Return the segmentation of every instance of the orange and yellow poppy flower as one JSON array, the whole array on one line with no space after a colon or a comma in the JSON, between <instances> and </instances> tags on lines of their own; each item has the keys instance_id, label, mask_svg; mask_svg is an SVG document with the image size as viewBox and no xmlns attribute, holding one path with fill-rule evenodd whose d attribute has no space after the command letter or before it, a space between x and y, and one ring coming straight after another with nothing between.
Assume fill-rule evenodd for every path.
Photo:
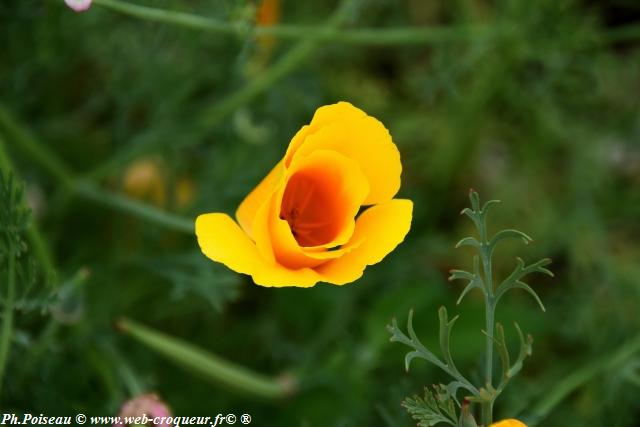
<instances>
[{"instance_id":1,"label":"orange and yellow poppy flower","mask_svg":"<svg viewBox=\"0 0 640 427\"><path fill-rule=\"evenodd\" d=\"M366 267L379 262L401 242L410 229L413 204L409 199L393 199L400 187L401 164L400 155L389 133L382 123L347 102L319 107L309 125L302 127L291 141L284 157L240 205L236 213L237 222L224 213L201 214L196 221L196 235L202 252L213 261L222 263L234 271L252 276L255 283L264 286L291 286L310 287L321 281L338 285L350 283L361 277Z\"/></svg>"}]
</instances>

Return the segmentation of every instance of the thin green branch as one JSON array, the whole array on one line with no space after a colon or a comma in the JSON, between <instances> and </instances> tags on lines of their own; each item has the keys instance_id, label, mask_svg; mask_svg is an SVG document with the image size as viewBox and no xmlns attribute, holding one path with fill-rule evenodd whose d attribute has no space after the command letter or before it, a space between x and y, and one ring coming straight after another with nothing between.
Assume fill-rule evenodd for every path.
<instances>
[{"instance_id":1,"label":"thin green branch","mask_svg":"<svg viewBox=\"0 0 640 427\"><path fill-rule=\"evenodd\" d=\"M213 129L239 108L266 91L278 81L298 68L316 51L321 41L315 34L306 34L304 38L298 42L272 66L250 81L246 85L222 99L221 101L203 110L195 120L194 127L206 131ZM136 158L156 150L162 145L157 142L163 140L160 131L158 137L145 139L134 145L129 144L126 148L118 152L95 170L87 176L93 179L104 176ZM327 21L323 31L330 31L343 23L354 3L353 1L344 1ZM189 146L197 143L198 139L188 138L172 142L172 148ZM105 0L110 3L118 0Z\"/></svg>"},{"instance_id":2,"label":"thin green branch","mask_svg":"<svg viewBox=\"0 0 640 427\"><path fill-rule=\"evenodd\" d=\"M44 169L48 173L58 180L62 184L68 187L72 185L73 179L73 175L71 171L58 156L54 153L46 146L40 143L15 120L6 108L0 102L0 127L4 129L7 135L14 143L18 145Z\"/></svg>"},{"instance_id":3,"label":"thin green branch","mask_svg":"<svg viewBox=\"0 0 640 427\"><path fill-rule=\"evenodd\" d=\"M264 72L244 86L198 114L194 127L203 131L207 131L216 127L235 111L269 89L276 82L292 72L306 60L316 49L318 41L314 40L304 40L295 45L277 62ZM87 176L94 179L105 176L110 172L137 158L161 148L162 136L156 138L147 138L134 145L129 145L114 155ZM177 140L172 143L172 148L185 147L196 144L199 139L186 138Z\"/></svg>"},{"instance_id":4,"label":"thin green branch","mask_svg":"<svg viewBox=\"0 0 640 427\"><path fill-rule=\"evenodd\" d=\"M232 94L210 108L204 111L201 117L201 125L206 129L211 129L219 124L231 113L257 96L264 92L279 80L290 73L303 63L315 51L319 41L316 39L308 39L298 43L289 50L285 56L284 56L270 68L241 89Z\"/></svg>"},{"instance_id":5,"label":"thin green branch","mask_svg":"<svg viewBox=\"0 0 640 427\"><path fill-rule=\"evenodd\" d=\"M202 349L196 347L188 343L156 331L126 319L122 319L117 324L117 328L175 363L193 372L199 374L202 378L222 384L237 391L251 394L265 398L276 399L283 398L295 392L295 384L292 379L288 380L273 379L252 371L242 366L232 363Z\"/></svg>"},{"instance_id":6,"label":"thin green branch","mask_svg":"<svg viewBox=\"0 0 640 427\"><path fill-rule=\"evenodd\" d=\"M104 191L92 184L87 182L78 182L73 188L76 194L85 198L120 211L130 213L137 217L171 229L189 234L194 233L194 222L193 220L169 213L142 202L129 198L125 196Z\"/></svg>"},{"instance_id":7,"label":"thin green branch","mask_svg":"<svg viewBox=\"0 0 640 427\"><path fill-rule=\"evenodd\" d=\"M485 293L485 326L487 330L485 354L485 387L492 388L493 378L493 334L495 318L495 301L493 297ZM493 422L493 406L494 400L482 402L482 419L483 425L488 426Z\"/></svg>"},{"instance_id":8,"label":"thin green branch","mask_svg":"<svg viewBox=\"0 0 640 427\"><path fill-rule=\"evenodd\" d=\"M327 42L360 45L412 45L474 40L481 38L507 34L504 28L498 28L494 25L480 25L464 27L437 27L371 28L348 30L320 25L301 25L283 24L261 27L252 27L244 23L230 23L187 13L144 6L118 0L94 0L95 4L125 15L149 21L175 25L181 27L223 35L242 37L249 35L258 37L265 36L275 37L281 39L314 39Z\"/></svg>"},{"instance_id":9,"label":"thin green branch","mask_svg":"<svg viewBox=\"0 0 640 427\"><path fill-rule=\"evenodd\" d=\"M413 326L413 310L410 310L407 325L408 337L398 326L397 321L394 317L391 324L387 325L387 329L391 336L390 341L395 342L400 342L410 347L414 350L406 354L405 359L405 368L408 372L411 361L415 358L420 358L425 359L445 372L457 381L451 384L453 392L461 387L464 388L476 396L480 394L479 390L457 370L450 354L449 345L450 330L457 317L449 321L446 310L443 306L439 311L440 333L440 340L441 350L445 359L444 362L424 346L415 333Z\"/></svg>"},{"instance_id":10,"label":"thin green branch","mask_svg":"<svg viewBox=\"0 0 640 427\"><path fill-rule=\"evenodd\" d=\"M501 325L495 326L495 316L497 303L502 295L508 290L516 287L524 289L534 296L544 311L544 307L534 291L526 284L519 280L527 274L534 272L542 272L552 276L551 272L543 267L550 263L549 259L544 259L528 266L518 257L518 265L514 271L497 289L494 285L492 266L492 254L497 244L501 241L508 238L518 238L527 243L532 239L524 233L511 229L500 231L490 238L487 225L487 213L490 207L500 202L496 200L489 200L481 207L478 193L471 189L469 196L471 207L463 209L461 214L468 216L472 220L478 231L478 238L468 237L460 240L456 247L470 246L476 249L480 254L474 256L474 266L473 273L461 270L452 270L449 280L463 279L468 282L457 303L472 289L478 287L483 291L485 306L485 363L484 388L481 388L481 396L473 400L481 404L482 425L487 426L493 422L493 405L497 397L502 391L509 379L521 369L524 358L531 354L531 337L525 339L517 325L521 346L520 354L515 364L511 366L504 336L504 331ZM503 377L497 389L493 387L493 371L494 345L497 346L503 367ZM482 262L482 275L479 267ZM496 330L498 334L497 340L495 336Z\"/></svg>"},{"instance_id":11,"label":"thin green branch","mask_svg":"<svg viewBox=\"0 0 640 427\"><path fill-rule=\"evenodd\" d=\"M599 376L624 363L636 355L640 353L640 334L624 344L615 351L605 356L574 371L570 374L556 383L549 391L545 392L543 398L523 420L528 426L532 427L539 424L550 414L553 409L574 391Z\"/></svg>"},{"instance_id":12,"label":"thin green branch","mask_svg":"<svg viewBox=\"0 0 640 427\"><path fill-rule=\"evenodd\" d=\"M485 386L488 390L493 387L493 354L495 322L496 299L494 295L494 291L491 252L486 222L486 214L488 207L497 202L494 199L489 201L480 209L478 194L472 190L469 197L473 208L473 213L476 219L475 223L478 229L480 245L480 256L483 268L484 278L485 322L486 333L485 348ZM482 418L483 425L487 426L491 424L493 420L493 398L492 400L483 402L481 406Z\"/></svg>"},{"instance_id":13,"label":"thin green branch","mask_svg":"<svg viewBox=\"0 0 640 427\"><path fill-rule=\"evenodd\" d=\"M58 156L39 141L16 121L4 106L0 103L0 129L4 129L12 138L12 142L21 149L42 167L44 171L51 175L74 194L114 209L132 214L140 218L166 227L181 232L192 234L194 229L194 222L190 219L158 209L153 206L146 204L119 194L113 194L102 189L93 183L80 181L76 178L71 170ZM42 251L44 242L41 237L37 236L32 242L36 253ZM0 160L5 159L7 169L10 165L8 157L2 149L2 143L0 139ZM49 260L45 260L44 265L50 267L53 263ZM32 235L35 231L30 231L28 235Z\"/></svg>"}]
</instances>

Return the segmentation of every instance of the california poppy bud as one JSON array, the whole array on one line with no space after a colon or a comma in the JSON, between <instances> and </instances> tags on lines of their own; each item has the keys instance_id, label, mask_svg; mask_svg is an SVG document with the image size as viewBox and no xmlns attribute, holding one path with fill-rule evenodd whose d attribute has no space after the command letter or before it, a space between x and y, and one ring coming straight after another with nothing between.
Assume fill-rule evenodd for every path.
<instances>
[{"instance_id":1,"label":"california poppy bud","mask_svg":"<svg viewBox=\"0 0 640 427\"><path fill-rule=\"evenodd\" d=\"M72 9L77 12L82 12L86 10L91 6L92 0L65 0L65 3Z\"/></svg>"},{"instance_id":2,"label":"california poppy bud","mask_svg":"<svg viewBox=\"0 0 640 427\"><path fill-rule=\"evenodd\" d=\"M113 424L113 427L124 427L135 424L153 424L160 427L170 427L171 424L165 421L171 417L171 413L167 405L159 399L157 395L153 393L147 393L133 398L124 403L119 412L120 421ZM156 424L153 419L161 421Z\"/></svg>"},{"instance_id":3,"label":"california poppy bud","mask_svg":"<svg viewBox=\"0 0 640 427\"><path fill-rule=\"evenodd\" d=\"M470 410L470 402L466 399L462 402L461 415L458 423L459 427L478 427L476 422Z\"/></svg>"}]
</instances>

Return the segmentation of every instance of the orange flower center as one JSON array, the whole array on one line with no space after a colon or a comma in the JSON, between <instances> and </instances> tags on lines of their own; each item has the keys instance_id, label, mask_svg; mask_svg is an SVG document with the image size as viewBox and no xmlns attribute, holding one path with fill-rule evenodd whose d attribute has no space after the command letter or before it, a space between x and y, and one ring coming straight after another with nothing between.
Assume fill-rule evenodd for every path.
<instances>
[{"instance_id":1,"label":"orange flower center","mask_svg":"<svg viewBox=\"0 0 640 427\"><path fill-rule=\"evenodd\" d=\"M294 237L300 246L306 247L323 245L333 240L337 235L344 220L344 211L335 200L335 189L331 188L330 182L325 174L307 174L299 172L290 177L285 189L281 205L280 218L287 221Z\"/></svg>"}]
</instances>

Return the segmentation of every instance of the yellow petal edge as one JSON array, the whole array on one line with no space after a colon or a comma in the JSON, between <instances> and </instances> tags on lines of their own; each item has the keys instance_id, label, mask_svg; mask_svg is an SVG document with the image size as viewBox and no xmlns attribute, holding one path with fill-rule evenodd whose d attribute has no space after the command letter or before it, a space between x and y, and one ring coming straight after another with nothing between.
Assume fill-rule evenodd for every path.
<instances>
[{"instance_id":1,"label":"yellow petal edge","mask_svg":"<svg viewBox=\"0 0 640 427\"><path fill-rule=\"evenodd\" d=\"M527 427L524 423L516 419L506 419L508 420L503 420L499 422L491 424L491 426L489 427Z\"/></svg>"}]
</instances>

